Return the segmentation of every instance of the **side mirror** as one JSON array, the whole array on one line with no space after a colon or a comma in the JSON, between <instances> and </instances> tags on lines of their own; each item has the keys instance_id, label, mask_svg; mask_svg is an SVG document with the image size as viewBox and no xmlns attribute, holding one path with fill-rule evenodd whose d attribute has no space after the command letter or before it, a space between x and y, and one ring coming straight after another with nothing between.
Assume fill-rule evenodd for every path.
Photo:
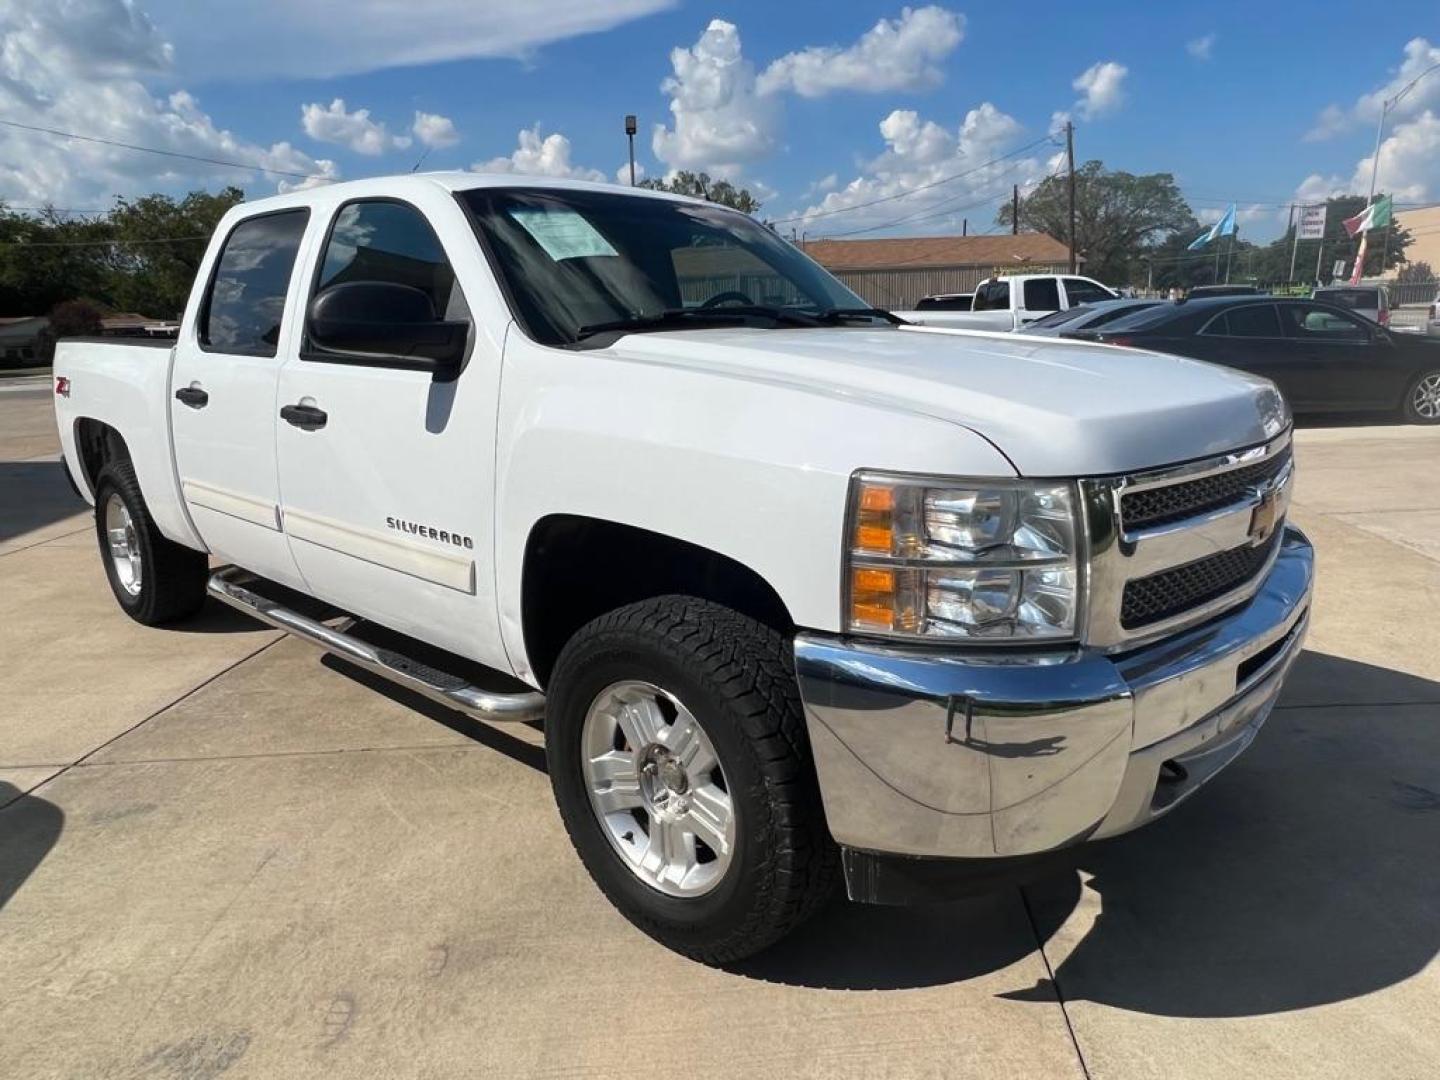
<instances>
[{"instance_id":1,"label":"side mirror","mask_svg":"<svg viewBox=\"0 0 1440 1080\"><path fill-rule=\"evenodd\" d=\"M379 363L433 372L438 379L449 380L458 376L467 343L469 323L461 321L445 321L437 318L430 296L416 287L390 282L364 281L343 283L326 288L313 299L308 310L308 334L313 343L326 350L374 357Z\"/></svg>"}]
</instances>

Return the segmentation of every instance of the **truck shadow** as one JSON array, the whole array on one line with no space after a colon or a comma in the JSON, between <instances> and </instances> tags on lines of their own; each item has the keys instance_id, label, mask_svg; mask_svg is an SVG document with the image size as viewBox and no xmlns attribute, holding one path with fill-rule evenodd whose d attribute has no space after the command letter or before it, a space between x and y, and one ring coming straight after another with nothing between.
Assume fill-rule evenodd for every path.
<instances>
[{"instance_id":1,"label":"truck shadow","mask_svg":"<svg viewBox=\"0 0 1440 1080\"><path fill-rule=\"evenodd\" d=\"M64 826L64 813L58 806L39 796L24 794L12 784L0 780L0 912L56 844Z\"/></svg>"},{"instance_id":2,"label":"truck shadow","mask_svg":"<svg viewBox=\"0 0 1440 1080\"><path fill-rule=\"evenodd\" d=\"M87 504L70 490L60 461L0 461L0 543L88 510Z\"/></svg>"},{"instance_id":3,"label":"truck shadow","mask_svg":"<svg viewBox=\"0 0 1440 1080\"><path fill-rule=\"evenodd\" d=\"M1063 996L1157 1015L1195 1017L1245 1016L1293 1010L1347 999L1388 987L1423 970L1440 950L1440 861L1434 857L1440 825L1440 683L1331 656L1307 652L1298 662L1283 700L1253 747L1201 794L1155 825L1080 852L1080 871L1062 874L1002 896L1012 913L1008 927L993 898L918 909L867 908L840 902L778 947L735 970L752 977L811 986L878 989L934 985L994 972L1024 958L1041 941ZM1054 1004L1056 988L1044 980L1002 996Z\"/></svg>"}]
</instances>

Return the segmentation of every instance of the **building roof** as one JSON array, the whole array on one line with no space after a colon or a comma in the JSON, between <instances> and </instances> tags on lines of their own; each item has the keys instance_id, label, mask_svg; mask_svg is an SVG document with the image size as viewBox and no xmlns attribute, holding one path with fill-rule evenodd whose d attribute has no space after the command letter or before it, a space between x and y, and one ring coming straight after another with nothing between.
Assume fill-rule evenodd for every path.
<instances>
[{"instance_id":1,"label":"building roof","mask_svg":"<svg viewBox=\"0 0 1440 1080\"><path fill-rule=\"evenodd\" d=\"M1013 265L1017 271L1025 269L1025 263L1051 265L1068 263L1068 247L1049 235L1038 233L1016 234L810 241L804 245L804 252L828 268L854 270L906 267L919 269L962 265L992 267Z\"/></svg>"}]
</instances>

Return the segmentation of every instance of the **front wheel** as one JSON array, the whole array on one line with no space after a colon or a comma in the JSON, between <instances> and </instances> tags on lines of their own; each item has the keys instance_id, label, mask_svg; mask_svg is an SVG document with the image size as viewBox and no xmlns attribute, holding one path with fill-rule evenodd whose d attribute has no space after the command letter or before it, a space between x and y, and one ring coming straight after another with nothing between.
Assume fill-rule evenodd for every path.
<instances>
[{"instance_id":1,"label":"front wheel","mask_svg":"<svg viewBox=\"0 0 1440 1080\"><path fill-rule=\"evenodd\" d=\"M1425 424L1433 424L1440 423L1440 370L1424 371L1417 377L1407 390L1402 409L1403 418L1410 423Z\"/></svg>"},{"instance_id":2,"label":"front wheel","mask_svg":"<svg viewBox=\"0 0 1440 1080\"><path fill-rule=\"evenodd\" d=\"M671 596L644 601L602 616L581 629L563 649L550 683L546 724L547 759L555 797L572 842L591 876L620 911L642 930L679 952L706 963L730 962L761 951L798 925L830 895L838 875L838 856L825 824L787 642L778 632L719 605L689 597Z\"/></svg>"}]
</instances>

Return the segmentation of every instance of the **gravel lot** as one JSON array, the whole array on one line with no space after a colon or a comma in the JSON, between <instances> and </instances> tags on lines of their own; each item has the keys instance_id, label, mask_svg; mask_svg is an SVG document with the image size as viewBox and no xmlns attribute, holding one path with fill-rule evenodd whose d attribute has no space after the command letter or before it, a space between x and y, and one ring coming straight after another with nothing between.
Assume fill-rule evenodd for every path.
<instances>
[{"instance_id":1,"label":"gravel lot","mask_svg":"<svg viewBox=\"0 0 1440 1080\"><path fill-rule=\"evenodd\" d=\"M670 954L625 924L590 884L570 849L550 800L538 732L484 727L398 691L218 607L182 630L147 630L123 618L106 589L88 513L59 475L48 393L13 385L0 394L0 1066L12 1077L625 1076L676 1069L710 1077L1033 1077L1434 1076L1440 1057L1440 545L1440 429L1359 426L1301 431L1296 519L1317 544L1321 568L1311 638L1279 708L1252 749L1202 795L1150 829L1090 849L1080 872L963 903L914 909L867 908L840 902L783 946L735 971L710 970Z\"/></svg>"}]
</instances>

